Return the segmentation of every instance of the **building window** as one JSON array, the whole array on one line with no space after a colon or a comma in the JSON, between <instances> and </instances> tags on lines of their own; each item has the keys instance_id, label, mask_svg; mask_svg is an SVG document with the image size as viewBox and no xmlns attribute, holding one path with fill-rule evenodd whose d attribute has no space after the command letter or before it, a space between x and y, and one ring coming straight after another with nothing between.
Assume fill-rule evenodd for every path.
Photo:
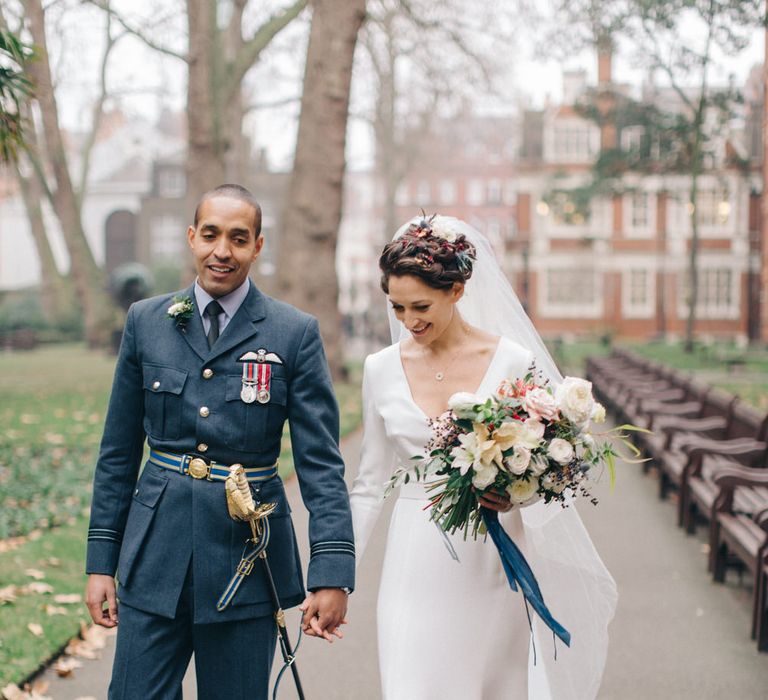
<instances>
[{"instance_id":1,"label":"building window","mask_svg":"<svg viewBox=\"0 0 768 700\"><path fill-rule=\"evenodd\" d=\"M698 192L696 205L698 212L698 221L701 226L715 226L727 224L730 214L730 204L727 190L719 188L717 189L703 189Z\"/></svg>"},{"instance_id":2,"label":"building window","mask_svg":"<svg viewBox=\"0 0 768 700\"><path fill-rule=\"evenodd\" d=\"M439 200L441 205L451 205L455 203L457 196L457 190L455 182L452 180L441 180L439 188Z\"/></svg>"},{"instance_id":3,"label":"building window","mask_svg":"<svg viewBox=\"0 0 768 700\"><path fill-rule=\"evenodd\" d=\"M470 179L467 184L467 194L466 196L467 204L474 206L481 206L484 202L484 190L483 181L479 179Z\"/></svg>"},{"instance_id":4,"label":"building window","mask_svg":"<svg viewBox=\"0 0 768 700\"><path fill-rule=\"evenodd\" d=\"M488 239L497 255L503 254L504 244L501 228L501 224L500 220L494 217L488 217L486 224L486 234Z\"/></svg>"},{"instance_id":5,"label":"building window","mask_svg":"<svg viewBox=\"0 0 768 700\"><path fill-rule=\"evenodd\" d=\"M639 306L643 306L647 303L648 297L648 271L643 269L635 269L629 271L629 278L628 301L630 305L635 307Z\"/></svg>"},{"instance_id":6,"label":"building window","mask_svg":"<svg viewBox=\"0 0 768 700\"><path fill-rule=\"evenodd\" d=\"M563 125L554 127L554 152L556 157L566 160L573 160L588 159L591 155L590 132L589 127L571 125L569 126Z\"/></svg>"},{"instance_id":7,"label":"building window","mask_svg":"<svg viewBox=\"0 0 768 700\"><path fill-rule=\"evenodd\" d=\"M431 190L429 181L425 180L422 180L418 183L416 199L417 199L416 203L421 206L425 206L431 203Z\"/></svg>"},{"instance_id":8,"label":"building window","mask_svg":"<svg viewBox=\"0 0 768 700\"><path fill-rule=\"evenodd\" d=\"M622 129L620 139L622 151L628 152L639 153L641 149L643 136L645 131L643 126L632 126Z\"/></svg>"},{"instance_id":9,"label":"building window","mask_svg":"<svg viewBox=\"0 0 768 700\"><path fill-rule=\"evenodd\" d=\"M165 214L153 217L150 227L150 247L153 258L172 259L176 262L184 252L186 240L185 235L186 230L183 221L177 216Z\"/></svg>"},{"instance_id":10,"label":"building window","mask_svg":"<svg viewBox=\"0 0 768 700\"><path fill-rule=\"evenodd\" d=\"M410 203L409 198L408 185L404 182L399 184L396 190L395 197L395 203L399 206L406 206Z\"/></svg>"},{"instance_id":11,"label":"building window","mask_svg":"<svg viewBox=\"0 0 768 700\"><path fill-rule=\"evenodd\" d=\"M576 306L594 303L596 296L595 274L590 272L574 269L547 270L547 281L546 292L548 304L560 306Z\"/></svg>"},{"instance_id":12,"label":"building window","mask_svg":"<svg viewBox=\"0 0 768 700\"><path fill-rule=\"evenodd\" d=\"M487 191L487 203L491 205L499 205L502 201L502 184L500 180L494 179L488 180Z\"/></svg>"},{"instance_id":13,"label":"building window","mask_svg":"<svg viewBox=\"0 0 768 700\"><path fill-rule=\"evenodd\" d=\"M697 316L701 318L737 318L739 313L738 278L733 269L727 268L705 268L698 271L698 295L696 309ZM689 277L686 273L682 279L682 286L679 311L681 317L686 317L688 312L688 302L690 290Z\"/></svg>"},{"instance_id":14,"label":"building window","mask_svg":"<svg viewBox=\"0 0 768 700\"><path fill-rule=\"evenodd\" d=\"M514 206L517 202L517 191L516 184L514 180L507 180L505 184L504 191L504 204L511 206Z\"/></svg>"},{"instance_id":15,"label":"building window","mask_svg":"<svg viewBox=\"0 0 768 700\"><path fill-rule=\"evenodd\" d=\"M634 228L646 228L649 223L649 197L647 192L633 192L631 196L631 226Z\"/></svg>"},{"instance_id":16,"label":"building window","mask_svg":"<svg viewBox=\"0 0 768 700\"><path fill-rule=\"evenodd\" d=\"M183 197L186 192L186 180L184 171L179 168L163 168L158 171L158 196L165 198L174 198Z\"/></svg>"}]
</instances>

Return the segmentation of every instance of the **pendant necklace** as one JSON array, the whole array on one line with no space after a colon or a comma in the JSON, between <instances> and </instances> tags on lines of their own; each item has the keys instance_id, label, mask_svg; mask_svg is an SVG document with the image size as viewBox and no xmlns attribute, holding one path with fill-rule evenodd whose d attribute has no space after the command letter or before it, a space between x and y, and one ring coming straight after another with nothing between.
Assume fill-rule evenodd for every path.
<instances>
[{"instance_id":1,"label":"pendant necklace","mask_svg":"<svg viewBox=\"0 0 768 700\"><path fill-rule=\"evenodd\" d=\"M447 372L453 364L456 359L459 355L464 343L463 341L457 350L453 355L443 370L435 370L434 366L428 361L426 351L424 351L424 360L428 367L434 374L435 381L439 382L443 381ZM464 324L462 328L467 338L470 333L470 327Z\"/></svg>"}]
</instances>

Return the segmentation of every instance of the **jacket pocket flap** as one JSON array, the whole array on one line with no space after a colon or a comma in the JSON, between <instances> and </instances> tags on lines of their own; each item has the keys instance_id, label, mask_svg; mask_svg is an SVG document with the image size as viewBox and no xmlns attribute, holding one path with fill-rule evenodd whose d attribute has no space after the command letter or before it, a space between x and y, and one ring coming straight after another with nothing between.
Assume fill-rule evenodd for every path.
<instances>
[{"instance_id":1,"label":"jacket pocket flap","mask_svg":"<svg viewBox=\"0 0 768 700\"><path fill-rule=\"evenodd\" d=\"M140 503L151 508L155 508L168 483L168 480L151 472L147 472L140 478L133 495L134 499Z\"/></svg>"},{"instance_id":2,"label":"jacket pocket flap","mask_svg":"<svg viewBox=\"0 0 768 700\"><path fill-rule=\"evenodd\" d=\"M189 372L180 369L147 363L143 363L143 388L154 393L160 393L164 392L178 395L181 394Z\"/></svg>"}]
</instances>

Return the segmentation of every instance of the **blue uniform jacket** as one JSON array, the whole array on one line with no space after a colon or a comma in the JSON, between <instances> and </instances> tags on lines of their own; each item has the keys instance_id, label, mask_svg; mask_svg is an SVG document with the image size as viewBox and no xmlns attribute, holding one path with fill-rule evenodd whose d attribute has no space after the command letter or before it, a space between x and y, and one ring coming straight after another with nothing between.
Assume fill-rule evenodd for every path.
<instances>
[{"instance_id":1,"label":"blue uniform jacket","mask_svg":"<svg viewBox=\"0 0 768 700\"><path fill-rule=\"evenodd\" d=\"M278 458L284 422L289 421L295 466L303 499L310 513L309 536L311 550L306 587L354 587L354 544L348 496L343 478L344 468L338 447L338 409L317 324L313 317L265 295L252 284L247 297L210 351L197 308L185 325L166 316L173 294L134 303L127 315L94 482L87 555L87 573L117 575L122 603L163 616L173 618L191 558L195 623L209 623L263 616L273 612L268 590L258 562L225 611L218 612L215 605L237 567L250 528L229 518L223 482L199 480L146 463L139 477L145 437L151 448L179 454L204 452L205 457L224 464L240 463L247 467L271 466ZM283 607L292 607L304 598L304 582L289 508L281 480L277 477L256 486L261 502L277 501L278 507L270 517L271 533L268 555ZM245 403L241 400L242 364L236 360L245 353L263 348L283 360L272 364L270 403ZM193 288L181 292L193 299Z\"/></svg>"}]
</instances>

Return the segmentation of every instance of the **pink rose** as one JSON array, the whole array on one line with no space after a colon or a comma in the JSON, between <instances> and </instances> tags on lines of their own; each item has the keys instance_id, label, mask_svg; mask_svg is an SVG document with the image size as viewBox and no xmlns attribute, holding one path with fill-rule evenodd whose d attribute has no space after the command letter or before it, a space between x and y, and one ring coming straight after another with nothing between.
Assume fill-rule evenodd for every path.
<instances>
[{"instance_id":1,"label":"pink rose","mask_svg":"<svg viewBox=\"0 0 768 700\"><path fill-rule=\"evenodd\" d=\"M526 410L531 417L543 419L549 421L554 421L559 417L559 413L555 399L547 390L540 388L535 388L526 393L523 404Z\"/></svg>"}]
</instances>

